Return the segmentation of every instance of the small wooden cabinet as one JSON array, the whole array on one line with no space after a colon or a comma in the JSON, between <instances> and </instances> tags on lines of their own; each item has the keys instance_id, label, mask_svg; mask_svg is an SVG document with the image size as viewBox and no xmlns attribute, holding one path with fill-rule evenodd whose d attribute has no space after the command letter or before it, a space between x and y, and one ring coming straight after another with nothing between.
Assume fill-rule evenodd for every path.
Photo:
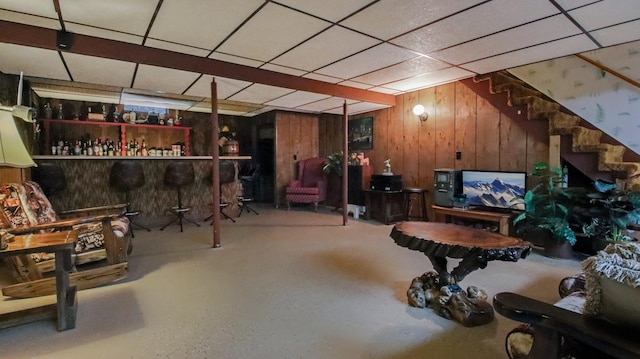
<instances>
[{"instance_id":1,"label":"small wooden cabinet","mask_svg":"<svg viewBox=\"0 0 640 359\"><path fill-rule=\"evenodd\" d=\"M148 147L169 147L172 143L180 141L185 143L185 155L190 157L190 133L191 127L142 124L136 124L96 121L59 120L49 119L41 119L44 127L42 155L51 154L51 145L56 139L52 136L62 136L68 139L77 139L83 136L87 133L93 138L109 138L118 140L125 144L128 139L137 138L146 138ZM122 155L125 156L124 149Z\"/></svg>"},{"instance_id":2,"label":"small wooden cabinet","mask_svg":"<svg viewBox=\"0 0 640 359\"><path fill-rule=\"evenodd\" d=\"M386 224L390 224L404 219L404 196L403 191L384 191L364 189L366 210L364 218L368 220L372 218Z\"/></svg>"}]
</instances>

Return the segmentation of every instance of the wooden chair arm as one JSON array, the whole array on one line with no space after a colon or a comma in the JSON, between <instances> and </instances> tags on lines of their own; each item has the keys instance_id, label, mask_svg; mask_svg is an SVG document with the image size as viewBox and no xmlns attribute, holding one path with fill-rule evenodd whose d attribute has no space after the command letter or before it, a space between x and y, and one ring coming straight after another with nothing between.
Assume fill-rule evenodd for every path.
<instances>
[{"instance_id":1,"label":"wooden chair arm","mask_svg":"<svg viewBox=\"0 0 640 359\"><path fill-rule=\"evenodd\" d=\"M31 233L43 230L52 229L62 229L71 227L75 225L88 223L101 222L107 220L111 220L119 217L119 214L104 214L94 216L80 217L69 219L65 219L53 222L44 223L33 226L18 228L14 228L6 229L7 232L14 234L20 234Z\"/></svg>"},{"instance_id":2,"label":"wooden chair arm","mask_svg":"<svg viewBox=\"0 0 640 359\"><path fill-rule=\"evenodd\" d=\"M557 332L564 336L594 348L616 358L640 358L640 343L631 335L634 331L610 323L606 321L583 315L546 303L514 293L503 292L496 294L493 300L493 306L498 313L510 319L530 324Z\"/></svg>"},{"instance_id":3,"label":"wooden chair arm","mask_svg":"<svg viewBox=\"0 0 640 359\"><path fill-rule=\"evenodd\" d=\"M58 213L65 217L70 215L74 215L85 214L98 212L121 215L125 212L126 208L126 204L117 204L113 205L101 206L83 208L63 211Z\"/></svg>"}]
</instances>

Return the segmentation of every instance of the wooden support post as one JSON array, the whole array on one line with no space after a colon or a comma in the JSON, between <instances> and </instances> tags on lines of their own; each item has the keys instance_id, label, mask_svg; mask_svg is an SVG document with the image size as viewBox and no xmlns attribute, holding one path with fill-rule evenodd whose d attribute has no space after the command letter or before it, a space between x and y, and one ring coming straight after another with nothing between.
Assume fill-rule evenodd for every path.
<instances>
[{"instance_id":1,"label":"wooden support post","mask_svg":"<svg viewBox=\"0 0 640 359\"><path fill-rule=\"evenodd\" d=\"M343 106L343 133L344 137L343 150L342 191L342 198L343 220L343 225L348 225L348 105L345 99Z\"/></svg>"},{"instance_id":2,"label":"wooden support post","mask_svg":"<svg viewBox=\"0 0 640 359\"><path fill-rule=\"evenodd\" d=\"M211 83L211 90L212 112L211 116L212 124L212 132L211 136L212 148L212 176L213 182L212 194L213 207L212 205L213 248L217 248L221 246L220 229L220 212L219 208L220 202L220 187L219 164L219 150L218 141L219 123L218 114L217 91L217 86L214 77Z\"/></svg>"},{"instance_id":3,"label":"wooden support post","mask_svg":"<svg viewBox=\"0 0 640 359\"><path fill-rule=\"evenodd\" d=\"M549 166L550 168L554 167L561 168L560 152L561 140L561 135L551 135L549 139Z\"/></svg>"}]
</instances>

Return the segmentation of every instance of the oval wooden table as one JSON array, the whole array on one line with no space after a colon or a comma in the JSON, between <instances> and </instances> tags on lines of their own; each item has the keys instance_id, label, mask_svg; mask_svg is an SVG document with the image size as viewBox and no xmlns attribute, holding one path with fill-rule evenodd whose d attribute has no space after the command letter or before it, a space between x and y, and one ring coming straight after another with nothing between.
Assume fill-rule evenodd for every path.
<instances>
[{"instance_id":1,"label":"oval wooden table","mask_svg":"<svg viewBox=\"0 0 640 359\"><path fill-rule=\"evenodd\" d=\"M399 246L422 252L430 259L435 272L428 272L414 279L407 293L410 304L417 307L431 307L440 315L449 319L454 319L466 326L475 326L491 322L494 316L492 306L486 302L487 295L484 291L473 286L468 287L466 291L459 286L464 277L475 270L485 268L488 262L495 260L515 262L527 256L531 248L531 243L519 239L468 227L451 224L427 222L401 222L394 225L390 235ZM463 259L450 272L447 268L447 258Z\"/></svg>"}]
</instances>

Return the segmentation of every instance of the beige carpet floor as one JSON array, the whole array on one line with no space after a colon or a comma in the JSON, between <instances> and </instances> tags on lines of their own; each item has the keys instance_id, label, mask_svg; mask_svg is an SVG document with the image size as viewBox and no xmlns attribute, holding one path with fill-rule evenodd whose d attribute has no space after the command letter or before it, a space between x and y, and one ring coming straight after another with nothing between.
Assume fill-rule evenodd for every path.
<instances>
[{"instance_id":1,"label":"beige carpet floor","mask_svg":"<svg viewBox=\"0 0 640 359\"><path fill-rule=\"evenodd\" d=\"M325 210L315 213L309 208L300 207L287 211L262 206L259 215L245 214L235 224L225 220L221 227L223 248L212 249L212 228L206 223L200 228L188 224L182 234L176 226L150 232L137 231L128 276L123 282L78 292L79 305L76 329L58 333L53 322L44 321L0 330L0 358L368 358L391 359L427 358L505 358L504 336L516 323L497 315L493 322L482 327L467 328L438 316L429 309L408 307L405 293L412 278L432 268L424 254L397 246L389 236L392 226L351 218L348 226L342 226L342 215ZM486 290L490 297L501 291L513 291L548 302L558 300L557 286L561 278L580 271L580 260L549 259L534 253L520 262L491 262L486 269L473 272L462 282L463 287L472 284ZM0 313L55 301L50 297L0 301ZM6 269L0 266L0 285L11 281Z\"/></svg>"}]
</instances>

